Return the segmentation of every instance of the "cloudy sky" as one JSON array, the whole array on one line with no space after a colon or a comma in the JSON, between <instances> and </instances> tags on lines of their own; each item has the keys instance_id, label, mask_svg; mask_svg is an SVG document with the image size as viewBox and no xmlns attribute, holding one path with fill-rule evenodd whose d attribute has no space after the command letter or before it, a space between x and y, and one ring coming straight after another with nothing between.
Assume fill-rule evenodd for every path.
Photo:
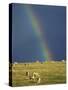
<instances>
[{"instance_id":1,"label":"cloudy sky","mask_svg":"<svg viewBox=\"0 0 68 90\"><path fill-rule=\"evenodd\" d=\"M46 59L50 57L49 56L51 53L51 58L54 60L61 60L66 58L65 54L66 50L66 8L62 6L49 6L43 5L45 6L41 5L30 5L16 4L12 4L12 59L15 61L20 61L18 62L25 61L23 62L27 61L25 62L32 61L37 61L35 60L43 61L48 60ZM40 36L39 34L40 32ZM40 40L41 38L41 42Z\"/></svg>"}]
</instances>

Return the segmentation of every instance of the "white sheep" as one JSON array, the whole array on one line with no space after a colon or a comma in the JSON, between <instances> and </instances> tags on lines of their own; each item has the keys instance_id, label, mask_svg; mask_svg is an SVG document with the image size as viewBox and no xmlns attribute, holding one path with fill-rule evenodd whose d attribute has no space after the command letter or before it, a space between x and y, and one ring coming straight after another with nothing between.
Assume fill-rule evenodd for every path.
<instances>
[{"instance_id":1,"label":"white sheep","mask_svg":"<svg viewBox=\"0 0 68 90\"><path fill-rule=\"evenodd\" d=\"M39 73L35 72L34 71L32 78L35 79L33 80L38 82L36 83L40 83L41 79Z\"/></svg>"},{"instance_id":2,"label":"white sheep","mask_svg":"<svg viewBox=\"0 0 68 90\"><path fill-rule=\"evenodd\" d=\"M39 73L35 72L34 71L32 75L31 76L29 72L26 72L27 79L33 80L34 81L38 83L38 85L41 81L41 79Z\"/></svg>"}]
</instances>

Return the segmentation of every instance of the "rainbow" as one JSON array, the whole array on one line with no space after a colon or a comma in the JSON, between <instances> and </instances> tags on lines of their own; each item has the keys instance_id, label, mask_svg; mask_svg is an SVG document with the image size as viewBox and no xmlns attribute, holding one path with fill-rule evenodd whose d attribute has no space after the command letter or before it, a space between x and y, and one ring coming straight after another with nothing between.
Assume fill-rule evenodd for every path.
<instances>
[{"instance_id":1,"label":"rainbow","mask_svg":"<svg viewBox=\"0 0 68 90\"><path fill-rule=\"evenodd\" d=\"M36 15L34 13L30 6L25 6L25 9L27 13L29 20L31 21L32 27L36 36L40 39L42 51L43 55L46 61L47 60L52 60L52 54L47 46L48 46L46 40L44 40L43 33L43 28L41 26L40 21ZM45 37L45 39L46 39L46 38Z\"/></svg>"}]
</instances>

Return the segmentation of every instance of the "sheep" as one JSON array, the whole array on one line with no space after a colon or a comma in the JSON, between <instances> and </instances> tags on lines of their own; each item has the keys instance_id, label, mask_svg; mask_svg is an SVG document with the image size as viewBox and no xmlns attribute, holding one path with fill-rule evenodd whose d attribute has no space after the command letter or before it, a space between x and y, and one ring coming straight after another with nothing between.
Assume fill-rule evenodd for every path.
<instances>
[{"instance_id":1,"label":"sheep","mask_svg":"<svg viewBox=\"0 0 68 90\"><path fill-rule=\"evenodd\" d=\"M34 72L33 75L33 77L37 77L35 78L40 77L39 73Z\"/></svg>"},{"instance_id":2,"label":"sheep","mask_svg":"<svg viewBox=\"0 0 68 90\"><path fill-rule=\"evenodd\" d=\"M26 76L30 77L29 76L29 72L26 72Z\"/></svg>"},{"instance_id":3,"label":"sheep","mask_svg":"<svg viewBox=\"0 0 68 90\"><path fill-rule=\"evenodd\" d=\"M35 81L38 83L40 83L41 79L39 73L35 72L34 72L32 77L34 80Z\"/></svg>"},{"instance_id":4,"label":"sheep","mask_svg":"<svg viewBox=\"0 0 68 90\"><path fill-rule=\"evenodd\" d=\"M32 75L31 76L29 72L26 72L27 79L32 80L37 83L39 84L41 81L41 79L39 73L35 72L34 71Z\"/></svg>"},{"instance_id":5,"label":"sheep","mask_svg":"<svg viewBox=\"0 0 68 90\"><path fill-rule=\"evenodd\" d=\"M62 60L62 62L65 62L65 60Z\"/></svg>"}]
</instances>

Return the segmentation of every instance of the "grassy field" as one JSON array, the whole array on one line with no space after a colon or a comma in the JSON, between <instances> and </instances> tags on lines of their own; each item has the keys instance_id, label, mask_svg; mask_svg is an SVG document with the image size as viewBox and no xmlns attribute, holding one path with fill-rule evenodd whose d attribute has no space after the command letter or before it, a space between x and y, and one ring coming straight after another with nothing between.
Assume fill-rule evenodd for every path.
<instances>
[{"instance_id":1,"label":"grassy field","mask_svg":"<svg viewBox=\"0 0 68 90\"><path fill-rule=\"evenodd\" d=\"M61 62L59 62L55 61L57 62L53 61L47 61L49 62L40 63L38 62L34 63L30 63L28 64L27 62L26 66L24 63L19 63L12 66L12 86L23 86L36 85L41 85L52 84L56 84L65 83L66 81L66 63L64 62L59 61ZM27 79L26 74L25 76L26 71L29 71L31 75L33 72L38 72L40 74L41 82L38 84L34 81L32 80Z\"/></svg>"}]
</instances>

